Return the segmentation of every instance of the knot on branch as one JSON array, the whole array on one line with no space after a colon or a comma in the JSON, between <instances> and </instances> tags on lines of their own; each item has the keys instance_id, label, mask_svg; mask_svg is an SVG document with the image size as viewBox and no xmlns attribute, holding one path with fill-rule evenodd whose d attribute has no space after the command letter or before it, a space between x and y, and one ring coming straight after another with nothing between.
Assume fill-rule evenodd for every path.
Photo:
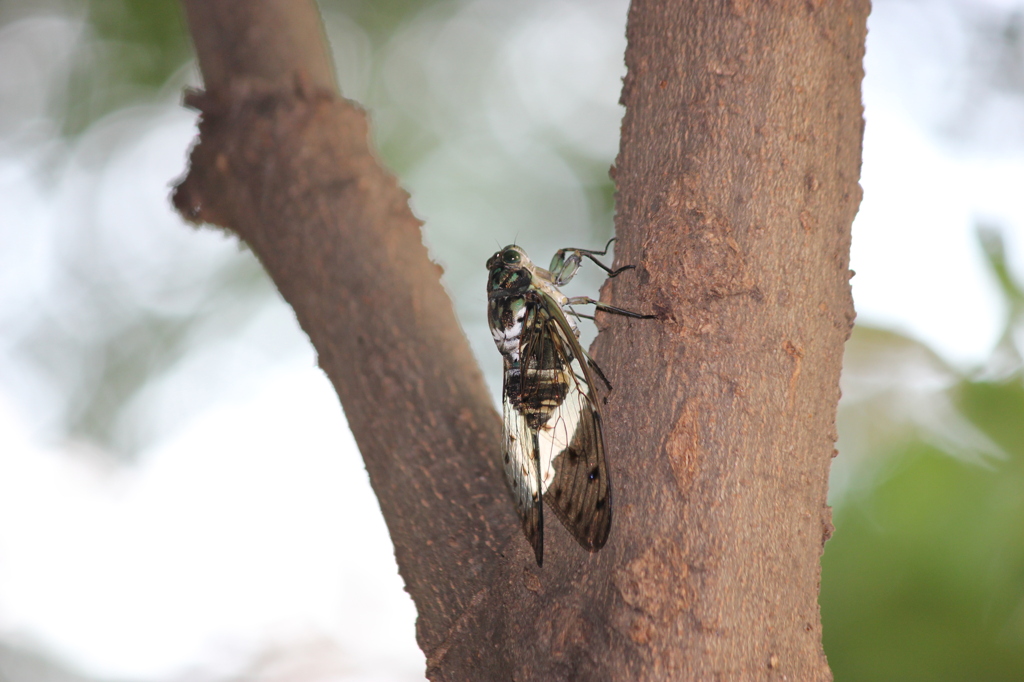
<instances>
[{"instance_id":1,"label":"knot on branch","mask_svg":"<svg viewBox=\"0 0 1024 682\"><path fill-rule=\"evenodd\" d=\"M190 151L189 168L172 191L172 204L188 222L219 225L245 237L239 214L257 211L276 192L278 201L288 200L279 194L295 194L296 175L314 184L319 173L316 151L332 148L346 148L350 156L366 155L367 127L365 113L331 89L315 87L300 70L289 79L273 81L255 77L237 77L228 87L211 90L185 89L183 105L199 112L199 135ZM292 182L285 186L272 185L285 169L290 169Z\"/></svg>"},{"instance_id":2,"label":"knot on branch","mask_svg":"<svg viewBox=\"0 0 1024 682\"><path fill-rule=\"evenodd\" d=\"M185 88L183 95L183 106L200 112L204 118L211 116L228 115L243 106L252 106L259 110L269 110L291 99L296 99L306 103L323 102L330 102L341 98L335 91L314 85L303 71L296 71L290 80L274 81L256 77L235 77L227 89L209 91L193 88Z\"/></svg>"}]
</instances>

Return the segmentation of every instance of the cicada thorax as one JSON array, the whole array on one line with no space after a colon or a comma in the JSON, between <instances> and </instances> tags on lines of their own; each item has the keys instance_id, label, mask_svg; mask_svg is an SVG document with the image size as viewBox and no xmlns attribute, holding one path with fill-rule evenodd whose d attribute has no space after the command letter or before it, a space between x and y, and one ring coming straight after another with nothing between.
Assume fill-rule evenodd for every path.
<instances>
[{"instance_id":1,"label":"cicada thorax","mask_svg":"<svg viewBox=\"0 0 1024 682\"><path fill-rule=\"evenodd\" d=\"M491 298L498 296L514 296L528 290L532 282L532 276L528 269L521 267L503 267L498 263L491 269L488 281L488 291Z\"/></svg>"},{"instance_id":2,"label":"cicada thorax","mask_svg":"<svg viewBox=\"0 0 1024 682\"><path fill-rule=\"evenodd\" d=\"M529 306L527 301L532 281L531 273L525 268L504 266L494 257L488 263L490 270L488 281L488 323L495 343L505 360L506 372L511 367L518 368L520 341Z\"/></svg>"}]
</instances>

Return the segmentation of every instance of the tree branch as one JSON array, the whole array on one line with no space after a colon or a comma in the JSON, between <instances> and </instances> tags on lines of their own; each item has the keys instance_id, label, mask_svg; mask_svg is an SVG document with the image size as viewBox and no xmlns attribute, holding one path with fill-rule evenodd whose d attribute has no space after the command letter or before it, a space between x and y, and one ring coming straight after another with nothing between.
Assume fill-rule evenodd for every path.
<instances>
[{"instance_id":1,"label":"tree branch","mask_svg":"<svg viewBox=\"0 0 1024 682\"><path fill-rule=\"evenodd\" d=\"M640 297L670 320L644 336L617 324L598 336L594 351L615 383L616 395L607 408L608 438L617 444L618 537L642 538L622 549L609 576L621 599L609 618L629 641L621 655L640 657L629 679L832 679L821 646L818 594L821 551L832 530L826 499L843 349L854 319L848 266L851 224L861 197L858 182L863 125L860 89L868 1L678 2L634 0L629 13L623 102L626 108L617 167L617 247L625 262L639 263ZM645 309L631 297L615 297L621 306ZM622 276L607 284L618 295Z\"/></svg>"},{"instance_id":2,"label":"tree branch","mask_svg":"<svg viewBox=\"0 0 1024 682\"><path fill-rule=\"evenodd\" d=\"M439 645L489 580L489 568L519 531L515 515L504 495L499 463L500 424L487 389L440 281L441 268L430 261L421 240L420 223L408 209L407 195L380 166L369 146L365 112L338 96L316 6L308 0L215 1L189 0L183 3L207 90L189 95L187 102L202 112L199 143L192 150L188 175L174 191L174 204L189 220L216 224L236 232L259 257L316 348L320 364L335 387L364 460L390 532L402 576L419 612L418 639L427 652ZM525 557L527 549L512 543Z\"/></svg>"}]
</instances>

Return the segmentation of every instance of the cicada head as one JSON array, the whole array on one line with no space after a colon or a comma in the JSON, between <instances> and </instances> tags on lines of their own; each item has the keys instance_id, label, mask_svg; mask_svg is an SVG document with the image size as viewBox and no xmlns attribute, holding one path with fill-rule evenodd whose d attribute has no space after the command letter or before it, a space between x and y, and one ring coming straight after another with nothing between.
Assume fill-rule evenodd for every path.
<instances>
[{"instance_id":1,"label":"cicada head","mask_svg":"<svg viewBox=\"0 0 1024 682\"><path fill-rule=\"evenodd\" d=\"M519 294L526 290L532 282L531 261L523 249L514 245L510 245L497 252L488 260L486 265L489 271L488 290L490 295Z\"/></svg>"}]
</instances>

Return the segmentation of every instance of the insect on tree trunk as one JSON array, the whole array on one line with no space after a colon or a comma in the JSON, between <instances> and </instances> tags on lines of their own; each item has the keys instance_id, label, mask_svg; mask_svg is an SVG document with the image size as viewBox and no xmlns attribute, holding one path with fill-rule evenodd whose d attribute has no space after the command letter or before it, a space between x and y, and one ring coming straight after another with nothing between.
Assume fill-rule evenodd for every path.
<instances>
[{"instance_id":1,"label":"insect on tree trunk","mask_svg":"<svg viewBox=\"0 0 1024 682\"><path fill-rule=\"evenodd\" d=\"M582 550L562 528L551 525L543 568L537 567L501 481L499 420L439 280L441 270L429 261L405 195L369 149L366 114L338 95L315 6L306 0L184 0L206 90L186 98L202 114L199 143L173 201L187 219L229 227L250 245L296 312L341 400L393 539L400 570L419 613L417 633L432 680L604 680L828 680L817 601L820 553L832 529L826 495L843 345L853 321L848 265L850 226L858 205L862 112L860 98L867 1L695 2L636 0L629 9L621 150L616 164L618 264L637 264L635 275L608 280L602 300L627 308L658 313L655 321L597 316L601 332L591 351L615 385L602 406L616 512L607 546L593 555Z\"/></svg>"}]
</instances>

